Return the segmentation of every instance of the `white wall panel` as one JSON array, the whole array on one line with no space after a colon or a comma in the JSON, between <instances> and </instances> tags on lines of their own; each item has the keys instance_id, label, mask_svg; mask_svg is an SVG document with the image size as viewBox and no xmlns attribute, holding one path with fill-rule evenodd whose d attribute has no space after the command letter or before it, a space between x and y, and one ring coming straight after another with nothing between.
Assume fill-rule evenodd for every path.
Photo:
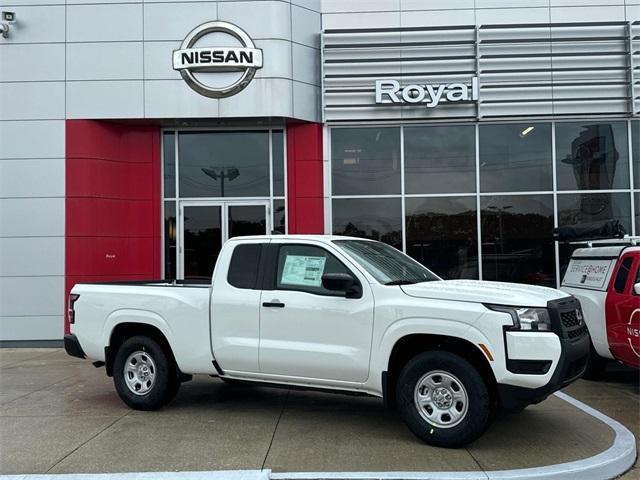
<instances>
[{"instance_id":1,"label":"white wall panel","mask_svg":"<svg viewBox=\"0 0 640 480\"><path fill-rule=\"evenodd\" d=\"M475 0L450 0L446 1L438 0L400 0L401 8L403 10L433 10L466 9L473 9L474 7Z\"/></svg>"},{"instance_id":2,"label":"white wall panel","mask_svg":"<svg viewBox=\"0 0 640 480\"><path fill-rule=\"evenodd\" d=\"M625 10L624 6L592 6L588 7L555 7L551 8L551 22L557 23L568 22L591 22L596 21L600 22L611 21L621 21L625 20Z\"/></svg>"},{"instance_id":3,"label":"white wall panel","mask_svg":"<svg viewBox=\"0 0 640 480\"><path fill-rule=\"evenodd\" d=\"M7 277L50 276L61 276L65 274L64 255L64 237L32 237L30 238L0 238L0 276Z\"/></svg>"},{"instance_id":4,"label":"white wall panel","mask_svg":"<svg viewBox=\"0 0 640 480\"><path fill-rule=\"evenodd\" d=\"M64 120L50 120L48 121L0 121L0 159L9 158L63 158L65 154Z\"/></svg>"},{"instance_id":5,"label":"white wall panel","mask_svg":"<svg viewBox=\"0 0 640 480\"><path fill-rule=\"evenodd\" d=\"M324 30L337 29L368 28L395 28L400 27L400 12L373 12L371 13L349 13L327 14L322 14L322 27Z\"/></svg>"},{"instance_id":6,"label":"white wall panel","mask_svg":"<svg viewBox=\"0 0 640 480\"><path fill-rule=\"evenodd\" d=\"M143 81L76 81L67 83L67 117L81 119L90 118L94 119L105 118L144 118L143 106L144 102L143 89Z\"/></svg>"},{"instance_id":7,"label":"white wall panel","mask_svg":"<svg viewBox=\"0 0 640 480\"><path fill-rule=\"evenodd\" d=\"M236 95L226 98L219 99L219 115L223 118L234 118L252 116L280 116L289 117L293 116L293 106L291 101L292 91L292 81L283 79L254 79L246 88Z\"/></svg>"},{"instance_id":8,"label":"white wall panel","mask_svg":"<svg viewBox=\"0 0 640 480\"><path fill-rule=\"evenodd\" d=\"M552 7L557 6L593 6L616 5L625 5L625 0L549 0ZM631 3L627 0L626 3Z\"/></svg>"},{"instance_id":9,"label":"white wall panel","mask_svg":"<svg viewBox=\"0 0 640 480\"><path fill-rule=\"evenodd\" d=\"M193 91L182 79L177 80L150 80L145 82L145 110L147 118L217 118L219 115L218 100L202 96Z\"/></svg>"},{"instance_id":10,"label":"white wall panel","mask_svg":"<svg viewBox=\"0 0 640 480\"><path fill-rule=\"evenodd\" d=\"M311 10L320 13L322 10L322 4L321 0L291 0L292 5L297 5Z\"/></svg>"},{"instance_id":11,"label":"white wall panel","mask_svg":"<svg viewBox=\"0 0 640 480\"><path fill-rule=\"evenodd\" d=\"M11 83L0 83L0 118L4 120L47 119L65 119L65 107L64 103L65 87L64 82L13 82Z\"/></svg>"},{"instance_id":12,"label":"white wall panel","mask_svg":"<svg viewBox=\"0 0 640 480\"><path fill-rule=\"evenodd\" d=\"M197 26L205 22L218 19L217 12L217 4L214 2L197 2L191 3L174 2L170 3L154 3L146 4L144 10L144 37L146 41L167 40L177 40L182 41L189 32Z\"/></svg>"},{"instance_id":13,"label":"white wall panel","mask_svg":"<svg viewBox=\"0 0 640 480\"><path fill-rule=\"evenodd\" d=\"M333 13L356 12L369 11L367 12L378 11L396 11L400 9L400 0L378 0L356 1L334 0L322 0L322 9L323 13Z\"/></svg>"},{"instance_id":14,"label":"white wall panel","mask_svg":"<svg viewBox=\"0 0 640 480\"><path fill-rule=\"evenodd\" d=\"M23 316L37 316L60 315L64 313L64 276L43 276L41 277L0 277L0 317Z\"/></svg>"},{"instance_id":15,"label":"white wall panel","mask_svg":"<svg viewBox=\"0 0 640 480\"><path fill-rule=\"evenodd\" d=\"M549 7L549 0L528 0L524 1L520 0L475 0L475 5L477 9L492 8L524 7Z\"/></svg>"},{"instance_id":16,"label":"white wall panel","mask_svg":"<svg viewBox=\"0 0 640 480\"><path fill-rule=\"evenodd\" d=\"M142 41L142 4L108 4L98 5L67 5L67 41L72 42L117 41Z\"/></svg>"},{"instance_id":17,"label":"white wall panel","mask_svg":"<svg viewBox=\"0 0 640 480\"><path fill-rule=\"evenodd\" d=\"M143 49L142 42L95 42L93 43L71 43L67 45L66 68L68 80L127 80L143 78Z\"/></svg>"},{"instance_id":18,"label":"white wall panel","mask_svg":"<svg viewBox=\"0 0 640 480\"><path fill-rule=\"evenodd\" d=\"M491 9L478 9L476 12L476 22L478 25L489 24L515 24L538 23L548 23L550 19L548 6L543 8L513 8Z\"/></svg>"},{"instance_id":19,"label":"white wall panel","mask_svg":"<svg viewBox=\"0 0 640 480\"><path fill-rule=\"evenodd\" d=\"M319 86L321 82L320 73L320 55L319 51L307 46L296 44L292 44L293 53L293 57L292 61L293 65L293 76L296 80Z\"/></svg>"},{"instance_id":20,"label":"white wall panel","mask_svg":"<svg viewBox=\"0 0 640 480\"><path fill-rule=\"evenodd\" d=\"M293 5L291 8L291 26L292 32L291 41L316 48L320 48L321 16L315 12Z\"/></svg>"},{"instance_id":21,"label":"white wall panel","mask_svg":"<svg viewBox=\"0 0 640 480\"><path fill-rule=\"evenodd\" d=\"M219 19L227 21L237 25L246 31L253 39L268 38L287 38L291 29L290 5L284 2L276 1L246 1L244 2L222 2L218 3L218 11Z\"/></svg>"},{"instance_id":22,"label":"white wall panel","mask_svg":"<svg viewBox=\"0 0 640 480\"><path fill-rule=\"evenodd\" d=\"M0 198L23 197L65 197L65 158L56 158L54 159L32 159L0 160Z\"/></svg>"},{"instance_id":23,"label":"white wall panel","mask_svg":"<svg viewBox=\"0 0 640 480\"><path fill-rule=\"evenodd\" d=\"M473 25L475 21L475 14L474 10L436 10L432 11L410 11L401 13L401 26L403 27L447 26L460 25Z\"/></svg>"},{"instance_id":24,"label":"white wall panel","mask_svg":"<svg viewBox=\"0 0 640 480\"><path fill-rule=\"evenodd\" d=\"M180 73L172 68L171 56L174 49L179 49L181 41L177 40L172 41L161 41L145 42L144 49L144 75L146 80L171 79L181 79Z\"/></svg>"},{"instance_id":25,"label":"white wall panel","mask_svg":"<svg viewBox=\"0 0 640 480\"><path fill-rule=\"evenodd\" d=\"M15 9L18 20L15 24L11 26L10 34L8 38L0 40L0 44L7 45L17 43L40 43L65 42L65 6L26 6ZM3 64L1 68L6 68Z\"/></svg>"},{"instance_id":26,"label":"white wall panel","mask_svg":"<svg viewBox=\"0 0 640 480\"><path fill-rule=\"evenodd\" d=\"M11 317L0 317L0 340L6 341L17 340L61 340L64 334L64 319L63 315L56 315L54 316L33 316Z\"/></svg>"},{"instance_id":27,"label":"white wall panel","mask_svg":"<svg viewBox=\"0 0 640 480\"><path fill-rule=\"evenodd\" d=\"M293 86L294 103L293 101L294 109L293 116L300 119L313 121L320 116L320 104L319 100L320 91L319 87L294 81Z\"/></svg>"},{"instance_id":28,"label":"white wall panel","mask_svg":"<svg viewBox=\"0 0 640 480\"><path fill-rule=\"evenodd\" d=\"M6 199L0 199L0 237L64 236L65 229L64 214L65 198L28 198Z\"/></svg>"},{"instance_id":29,"label":"white wall panel","mask_svg":"<svg viewBox=\"0 0 640 480\"><path fill-rule=\"evenodd\" d=\"M65 45L61 43L57 44L4 44L0 40L0 82L13 81L48 81L64 80L65 76L64 66L65 50Z\"/></svg>"}]
</instances>

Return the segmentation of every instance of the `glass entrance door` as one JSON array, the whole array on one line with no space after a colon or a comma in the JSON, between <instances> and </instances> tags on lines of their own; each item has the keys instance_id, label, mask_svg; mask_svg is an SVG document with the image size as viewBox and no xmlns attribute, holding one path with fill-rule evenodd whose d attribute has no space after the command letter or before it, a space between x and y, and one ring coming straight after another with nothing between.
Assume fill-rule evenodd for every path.
<instances>
[{"instance_id":1,"label":"glass entrance door","mask_svg":"<svg viewBox=\"0 0 640 480\"><path fill-rule=\"evenodd\" d=\"M181 201L179 211L179 229L178 242L179 246L178 273L178 279L210 279L222 245L229 238L238 236L255 235L265 235L269 230L270 215L267 201L261 202L249 202L231 201L227 202L209 201Z\"/></svg>"}]
</instances>

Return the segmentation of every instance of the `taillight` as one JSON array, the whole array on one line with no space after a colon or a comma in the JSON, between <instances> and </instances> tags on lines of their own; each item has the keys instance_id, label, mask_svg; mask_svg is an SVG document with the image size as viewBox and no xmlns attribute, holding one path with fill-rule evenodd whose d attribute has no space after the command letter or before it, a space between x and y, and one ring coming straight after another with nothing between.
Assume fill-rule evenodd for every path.
<instances>
[{"instance_id":1,"label":"taillight","mask_svg":"<svg viewBox=\"0 0 640 480\"><path fill-rule=\"evenodd\" d=\"M74 324L75 322L75 312L74 308L75 302L79 299L80 295L78 294L71 294L69 295L68 306L68 319L70 324Z\"/></svg>"}]
</instances>

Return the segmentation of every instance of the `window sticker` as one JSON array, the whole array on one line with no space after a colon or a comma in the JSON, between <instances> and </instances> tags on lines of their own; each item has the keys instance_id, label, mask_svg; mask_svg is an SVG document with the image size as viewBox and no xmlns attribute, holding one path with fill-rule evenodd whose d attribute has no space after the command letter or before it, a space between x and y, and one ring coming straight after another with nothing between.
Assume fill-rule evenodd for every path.
<instances>
[{"instance_id":1,"label":"window sticker","mask_svg":"<svg viewBox=\"0 0 640 480\"><path fill-rule=\"evenodd\" d=\"M280 283L284 285L296 285L303 286L320 287L322 282L321 278L324 271L326 257L310 256L287 255L284 266Z\"/></svg>"}]
</instances>

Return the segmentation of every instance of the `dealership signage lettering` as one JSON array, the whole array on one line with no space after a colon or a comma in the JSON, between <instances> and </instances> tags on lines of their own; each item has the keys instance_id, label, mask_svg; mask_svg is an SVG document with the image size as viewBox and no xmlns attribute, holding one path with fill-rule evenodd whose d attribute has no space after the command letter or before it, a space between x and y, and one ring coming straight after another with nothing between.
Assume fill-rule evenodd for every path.
<instances>
[{"instance_id":1,"label":"dealership signage lettering","mask_svg":"<svg viewBox=\"0 0 640 480\"><path fill-rule=\"evenodd\" d=\"M377 104L421 104L429 108L437 107L445 98L447 102L465 102L478 100L478 81L476 76L471 79L471 86L463 83L437 84L410 84L402 87L399 82L393 79L387 80L376 80L375 85L375 98Z\"/></svg>"},{"instance_id":2,"label":"dealership signage lettering","mask_svg":"<svg viewBox=\"0 0 640 480\"><path fill-rule=\"evenodd\" d=\"M263 65L263 57L262 50L255 47L254 43L245 31L233 24L221 21L211 21L198 26L186 36L179 49L173 51L173 69L179 71L184 80L193 90L202 95L213 98L221 98L233 95L244 89ZM197 41L211 34L223 34L229 37L232 42L241 43L241 46L194 47ZM221 86L206 83L206 75L223 72L238 72L238 76L227 85Z\"/></svg>"}]
</instances>

